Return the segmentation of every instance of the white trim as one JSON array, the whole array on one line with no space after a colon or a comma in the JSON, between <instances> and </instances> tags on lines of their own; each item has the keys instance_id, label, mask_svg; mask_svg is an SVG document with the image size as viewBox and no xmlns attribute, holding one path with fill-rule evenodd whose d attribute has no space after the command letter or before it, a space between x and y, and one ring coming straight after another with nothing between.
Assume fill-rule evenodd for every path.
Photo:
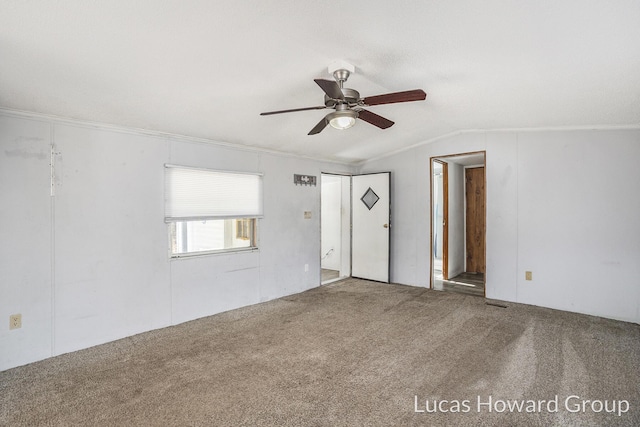
<instances>
[{"instance_id":1,"label":"white trim","mask_svg":"<svg viewBox=\"0 0 640 427\"><path fill-rule=\"evenodd\" d=\"M369 159L357 161L343 161L321 157L308 156L270 149L233 143L224 142L210 139L145 129L64 117L49 114L26 111L0 107L0 114L20 118L27 118L47 122L54 122L88 128L108 130L128 134L147 136L176 141L214 145L242 151L275 155L350 166L360 167L368 163L392 156L402 152L457 135L468 133L499 132L533 132L590 130L598 131L621 130L640 130L640 124L614 125L594 125L543 127L535 128L503 128L469 129L457 130L416 143Z\"/></svg>"},{"instance_id":2,"label":"white trim","mask_svg":"<svg viewBox=\"0 0 640 427\"><path fill-rule=\"evenodd\" d=\"M256 247L242 248L234 248L214 250L182 253L170 254L169 257L170 260L175 260L187 258L199 257L215 255L236 254L240 253L253 252L258 252L260 247Z\"/></svg>"},{"instance_id":3,"label":"white trim","mask_svg":"<svg viewBox=\"0 0 640 427\"><path fill-rule=\"evenodd\" d=\"M0 107L0 114L7 116L36 120L49 123L53 122L63 124L92 129L98 129L112 131L120 133L152 137L160 139L168 139L172 141L212 145L226 148L255 153L275 155L293 158L302 159L348 166L353 166L354 162L345 161L302 155L271 149L233 143L224 142L216 140L172 133L146 129L111 124L58 116L49 114L10 109Z\"/></svg>"}]
</instances>

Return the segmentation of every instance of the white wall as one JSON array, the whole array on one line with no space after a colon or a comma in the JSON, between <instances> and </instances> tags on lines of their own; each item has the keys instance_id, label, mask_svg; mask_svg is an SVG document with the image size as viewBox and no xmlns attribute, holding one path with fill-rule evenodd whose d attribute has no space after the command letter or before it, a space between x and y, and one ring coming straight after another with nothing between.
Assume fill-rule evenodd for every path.
<instances>
[{"instance_id":1,"label":"white wall","mask_svg":"<svg viewBox=\"0 0 640 427\"><path fill-rule=\"evenodd\" d=\"M143 134L131 130L87 125L69 120L57 120L7 111L0 113L0 218L2 242L0 246L0 330L0 370L128 336L309 289L320 284L320 187L293 185L293 173L321 176L320 171L350 173L354 169L348 166L236 148L182 138ZM264 218L259 221L259 251L169 260L168 252L168 231L164 219L164 163L228 170L264 172ZM50 146L55 150L55 197L50 195ZM8 330L9 315L22 313L22 329ZM312 219L304 219L304 211L312 211Z\"/></svg>"},{"instance_id":2,"label":"white wall","mask_svg":"<svg viewBox=\"0 0 640 427\"><path fill-rule=\"evenodd\" d=\"M429 287L429 157L486 150L487 210L487 246L486 295L490 298L536 305L640 323L640 223L637 219L640 208L640 169L636 166L640 153L640 130L596 130L592 131L488 132L462 133L364 164L360 171L392 170L392 201L395 231L392 237L392 282ZM524 281L526 270L533 271L533 281Z\"/></svg>"},{"instance_id":3,"label":"white wall","mask_svg":"<svg viewBox=\"0 0 640 427\"><path fill-rule=\"evenodd\" d=\"M433 221L432 230L433 258L439 261L443 261L444 235L444 171L443 164L438 162L432 161L432 172L433 174L431 190L432 206L432 214L431 216ZM440 264L441 268L444 267Z\"/></svg>"},{"instance_id":4,"label":"white wall","mask_svg":"<svg viewBox=\"0 0 640 427\"><path fill-rule=\"evenodd\" d=\"M320 284L320 186L294 186L292 174L349 173L356 170L347 166L156 135L8 112L0 113L0 231L0 370L142 332L309 289ZM392 282L429 287L429 157L487 150L487 297L549 307L640 323L640 221L636 220L640 211L640 130L612 131L503 132L463 133L363 165L362 172L391 171L393 220L391 268ZM259 223L259 252L169 260L167 227L163 220L163 163L264 172L265 216ZM55 197L50 195L50 146L56 152ZM22 329L8 330L8 316L22 313ZM533 281L524 281L525 270L533 271ZM312 211L312 219L304 219L303 211Z\"/></svg>"},{"instance_id":5,"label":"white wall","mask_svg":"<svg viewBox=\"0 0 640 427\"><path fill-rule=\"evenodd\" d=\"M321 179L321 253L323 258L321 262L322 268L334 270L340 270L342 256L341 247L341 217L342 185L340 177L327 175L323 175Z\"/></svg>"},{"instance_id":6,"label":"white wall","mask_svg":"<svg viewBox=\"0 0 640 427\"><path fill-rule=\"evenodd\" d=\"M448 208L449 224L448 230L449 234L448 243L448 278L452 278L465 271L465 193L464 166L454 163L448 162L448 200L449 204Z\"/></svg>"},{"instance_id":7,"label":"white wall","mask_svg":"<svg viewBox=\"0 0 640 427\"><path fill-rule=\"evenodd\" d=\"M19 364L23 364L42 359L52 354L52 322L53 310L52 301L53 291L50 280L52 272L52 238L50 180L50 151L51 127L49 123L32 120L17 119L0 116L0 336L0 370ZM9 315L22 313L22 329L9 330Z\"/></svg>"},{"instance_id":8,"label":"white wall","mask_svg":"<svg viewBox=\"0 0 640 427\"><path fill-rule=\"evenodd\" d=\"M637 162L640 157L640 133L620 132L580 132L573 138L566 138L559 134L526 134L518 136L518 239L517 246L518 258L517 291L518 298L535 304L640 322L640 169ZM532 271L534 280L530 282L524 280L524 270Z\"/></svg>"},{"instance_id":9,"label":"white wall","mask_svg":"<svg viewBox=\"0 0 640 427\"><path fill-rule=\"evenodd\" d=\"M161 184L164 178L163 164L168 158L167 142L150 137L75 126L68 124L54 124L53 131L56 182L54 202L54 268L53 287L54 319L53 354L64 353L171 324L170 309L169 265L167 261L167 233L163 220L164 200Z\"/></svg>"}]
</instances>

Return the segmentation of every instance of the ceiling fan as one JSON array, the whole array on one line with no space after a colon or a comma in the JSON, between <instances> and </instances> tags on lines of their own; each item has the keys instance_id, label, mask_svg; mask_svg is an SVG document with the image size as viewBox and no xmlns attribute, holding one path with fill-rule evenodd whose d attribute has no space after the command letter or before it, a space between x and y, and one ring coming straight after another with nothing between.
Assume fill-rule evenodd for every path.
<instances>
[{"instance_id":1,"label":"ceiling fan","mask_svg":"<svg viewBox=\"0 0 640 427\"><path fill-rule=\"evenodd\" d=\"M391 93L369 97L361 98L359 92L353 89L345 88L344 84L350 75L350 71L343 69L339 69L332 72L335 80L313 79L325 93L323 106L310 107L266 112L261 113L262 116L293 112L333 108L335 111L326 115L307 135L314 135L320 133L328 124L337 129L347 129L354 125L357 118L367 122L382 129L386 129L392 126L394 122L367 110L364 107L386 104L426 100L426 93L420 89Z\"/></svg>"}]
</instances>

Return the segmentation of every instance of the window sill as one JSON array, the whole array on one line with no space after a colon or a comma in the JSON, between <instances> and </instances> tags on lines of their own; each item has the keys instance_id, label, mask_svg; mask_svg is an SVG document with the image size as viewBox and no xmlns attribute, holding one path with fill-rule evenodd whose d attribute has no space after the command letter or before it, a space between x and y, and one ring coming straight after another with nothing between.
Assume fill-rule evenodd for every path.
<instances>
[{"instance_id":1,"label":"window sill","mask_svg":"<svg viewBox=\"0 0 640 427\"><path fill-rule=\"evenodd\" d=\"M256 246L251 248L244 248L230 249L218 250L195 252L175 254L170 254L170 260L190 259L191 258L213 256L236 254L248 253L260 251Z\"/></svg>"}]
</instances>

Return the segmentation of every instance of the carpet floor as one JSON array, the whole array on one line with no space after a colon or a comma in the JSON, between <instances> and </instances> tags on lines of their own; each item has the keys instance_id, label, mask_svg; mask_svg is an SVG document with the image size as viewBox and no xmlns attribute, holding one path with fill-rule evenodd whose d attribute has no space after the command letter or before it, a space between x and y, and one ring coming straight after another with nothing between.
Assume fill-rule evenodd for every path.
<instances>
[{"instance_id":1,"label":"carpet floor","mask_svg":"<svg viewBox=\"0 0 640 427\"><path fill-rule=\"evenodd\" d=\"M192 426L399 426L424 425L568 426L640 426L640 325L524 305L508 303L505 308L486 304L484 298L413 287L347 279L299 294L135 336L9 370L0 372L0 425L15 426L123 425Z\"/></svg>"},{"instance_id":2,"label":"carpet floor","mask_svg":"<svg viewBox=\"0 0 640 427\"><path fill-rule=\"evenodd\" d=\"M339 277L340 272L336 270L334 270L322 268L321 271L321 282L338 279Z\"/></svg>"},{"instance_id":3,"label":"carpet floor","mask_svg":"<svg viewBox=\"0 0 640 427\"><path fill-rule=\"evenodd\" d=\"M484 273L471 273L465 272L447 280L442 281L443 290L448 291L457 292L484 297L485 292L484 277Z\"/></svg>"}]
</instances>

